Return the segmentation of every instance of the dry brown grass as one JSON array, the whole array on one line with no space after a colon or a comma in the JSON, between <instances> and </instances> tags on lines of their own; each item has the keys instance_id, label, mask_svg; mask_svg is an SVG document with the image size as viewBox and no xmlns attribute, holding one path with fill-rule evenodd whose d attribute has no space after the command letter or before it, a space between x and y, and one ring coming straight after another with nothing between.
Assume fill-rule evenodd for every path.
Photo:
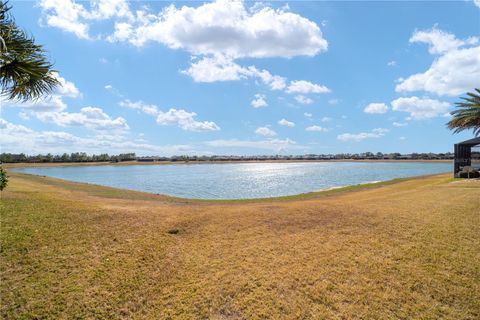
<instances>
[{"instance_id":1,"label":"dry brown grass","mask_svg":"<svg viewBox=\"0 0 480 320\"><path fill-rule=\"evenodd\" d=\"M479 319L480 313L480 181L453 181L445 175L411 180L364 190L336 194L304 200L235 203L195 203L140 193L72 183L14 173L1 201L1 313L4 318L80 318L103 319L134 318L163 319L452 319Z\"/></svg>"}]
</instances>

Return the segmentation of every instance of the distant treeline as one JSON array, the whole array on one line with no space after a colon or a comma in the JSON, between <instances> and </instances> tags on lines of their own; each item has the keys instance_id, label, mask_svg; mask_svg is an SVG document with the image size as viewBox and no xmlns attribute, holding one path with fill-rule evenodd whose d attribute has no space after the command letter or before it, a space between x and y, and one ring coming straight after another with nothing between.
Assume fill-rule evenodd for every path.
<instances>
[{"instance_id":1,"label":"distant treeline","mask_svg":"<svg viewBox=\"0 0 480 320\"><path fill-rule=\"evenodd\" d=\"M61 155L53 155L49 153L45 155L40 154L38 155L32 155L4 153L0 154L0 162L5 163L57 163L80 162L110 162L131 161L137 158L135 153L127 153L116 155L103 154L95 155L89 155L83 152L77 152L75 153L65 153Z\"/></svg>"},{"instance_id":2,"label":"distant treeline","mask_svg":"<svg viewBox=\"0 0 480 320\"><path fill-rule=\"evenodd\" d=\"M379 152L375 153L369 152L357 154L353 154L347 153L343 154L317 154L295 155L268 155L246 156L221 155L203 156L190 156L186 155L166 157L162 156L143 156L137 157L135 153L125 153L117 155L102 154L96 155L89 155L83 152L58 155L47 154L32 155L4 153L0 154L0 163L58 163L81 162L114 162L131 161L150 162L165 161L169 162L184 161L254 161L277 160L450 160L454 158L454 154L450 152L444 153L413 153L409 154L391 153L386 154Z\"/></svg>"}]
</instances>

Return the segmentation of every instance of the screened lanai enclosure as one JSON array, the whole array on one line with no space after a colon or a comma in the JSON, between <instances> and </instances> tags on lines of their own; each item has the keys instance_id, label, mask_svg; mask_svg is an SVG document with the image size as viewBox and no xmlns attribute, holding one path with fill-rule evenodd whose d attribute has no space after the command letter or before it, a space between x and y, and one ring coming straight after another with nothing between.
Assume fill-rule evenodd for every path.
<instances>
[{"instance_id":1,"label":"screened lanai enclosure","mask_svg":"<svg viewBox=\"0 0 480 320\"><path fill-rule=\"evenodd\" d=\"M454 145L454 174L456 178L463 172L470 171L472 172L480 170L480 136L475 138L471 139L458 143Z\"/></svg>"}]
</instances>

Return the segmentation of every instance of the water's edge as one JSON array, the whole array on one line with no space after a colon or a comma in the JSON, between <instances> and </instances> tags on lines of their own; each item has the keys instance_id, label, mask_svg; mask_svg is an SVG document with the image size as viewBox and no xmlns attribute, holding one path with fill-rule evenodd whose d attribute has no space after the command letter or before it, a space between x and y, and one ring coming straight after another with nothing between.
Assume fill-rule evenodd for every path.
<instances>
[{"instance_id":1,"label":"water's edge","mask_svg":"<svg viewBox=\"0 0 480 320\"><path fill-rule=\"evenodd\" d=\"M225 199L208 199L181 197L173 195L157 193L126 188L122 188L86 182L81 182L65 179L49 176L31 173L26 173L13 168L9 170L18 174L67 183L89 187L97 187L112 190L131 192L133 194L141 194L158 197L175 201L205 203L227 203L250 202L265 202L278 201L301 200L306 200L321 196L325 196L338 193L358 191L394 184L410 180L421 179L438 176L445 175L450 172L446 172L397 178L385 180L367 181L357 184L338 186L321 189L309 192L287 195L271 197L251 198Z\"/></svg>"}]
</instances>

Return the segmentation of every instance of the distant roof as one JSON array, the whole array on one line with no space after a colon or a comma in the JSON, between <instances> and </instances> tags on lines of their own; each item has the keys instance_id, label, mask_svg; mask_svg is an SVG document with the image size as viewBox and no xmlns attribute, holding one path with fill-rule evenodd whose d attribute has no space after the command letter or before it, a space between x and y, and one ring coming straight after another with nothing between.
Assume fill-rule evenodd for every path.
<instances>
[{"instance_id":1,"label":"distant roof","mask_svg":"<svg viewBox=\"0 0 480 320\"><path fill-rule=\"evenodd\" d=\"M457 143L461 145L472 146L479 145L480 143L480 137L476 137L476 138L471 139L461 142Z\"/></svg>"}]
</instances>

